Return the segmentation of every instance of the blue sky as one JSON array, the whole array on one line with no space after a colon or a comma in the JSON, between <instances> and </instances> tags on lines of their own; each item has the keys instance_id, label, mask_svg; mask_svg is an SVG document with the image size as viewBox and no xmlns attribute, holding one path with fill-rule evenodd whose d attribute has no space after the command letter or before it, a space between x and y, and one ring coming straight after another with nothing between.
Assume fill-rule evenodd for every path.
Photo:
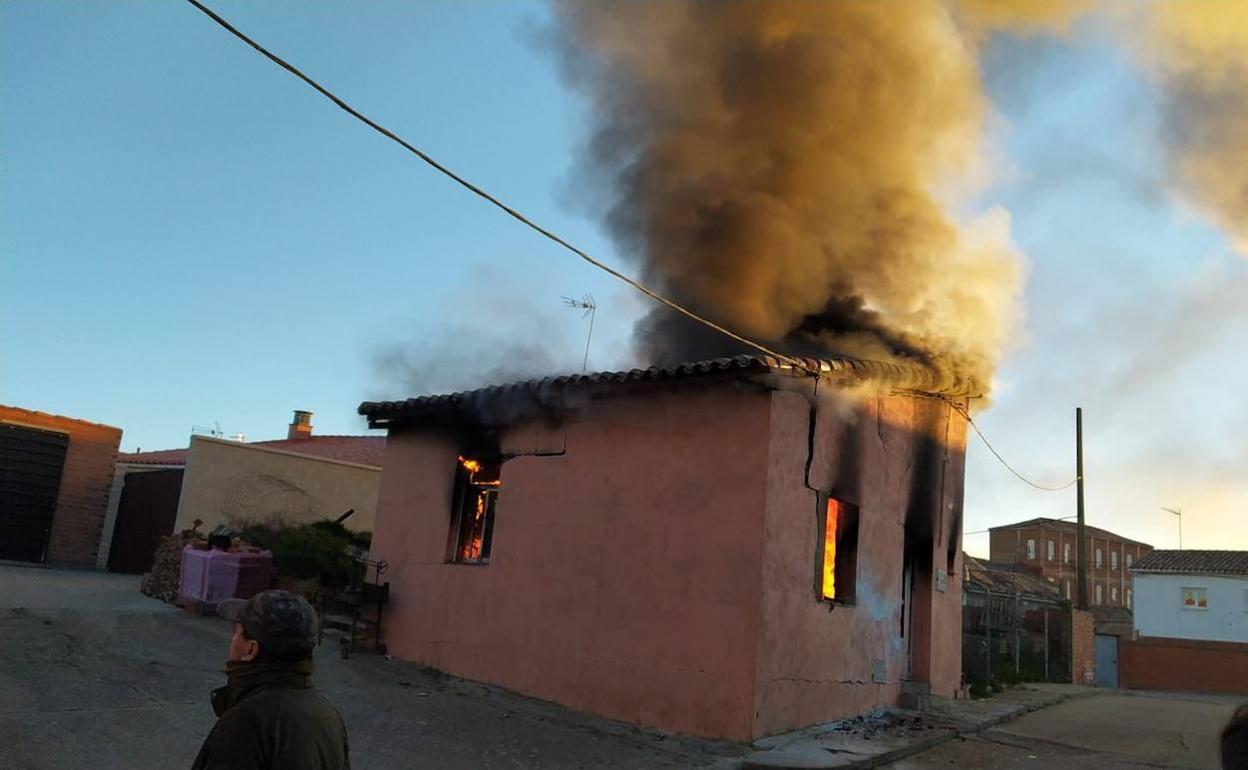
<instances>
[{"instance_id":1,"label":"blue sky","mask_svg":"<svg viewBox=\"0 0 1248 770\"><path fill-rule=\"evenodd\" d=\"M185 3L7 2L0 9L0 402L120 425L126 450L184 446L192 425L212 425L256 439L281 436L293 408L313 410L318 433L360 433L359 400L472 383L473 352L493 348L511 354L492 374L524 373L544 365L579 366L586 325L560 298L592 292L600 304L591 366L625 360L631 322L646 306L631 292L483 205L252 52ZM979 421L999 449L1025 473L1050 484L1072 476L1073 409L1085 406L1090 521L1163 546L1176 545L1174 520L1158 506L1185 507L1184 546L1248 548L1247 497L1237 484L1248 417L1241 403L1248 372L1236 356L1245 325L1235 301L1248 273L1225 239L1165 188L1157 94L1140 70L1093 22L1084 22L1063 38L995 36L982 59L986 87L998 113L992 137L1004 162L981 201L1010 209L1015 239L1030 260L1025 334L1002 365L997 400ZM397 132L598 255L615 262L613 246L577 203L588 194L570 174L584 124L580 101L559 81L554 59L539 41L550 11L541 3L220 3L213 6L248 32ZM973 442L968 462L966 530L1037 515L1072 515L1074 493L1040 494L1020 485ZM986 539L968 534L968 549L982 552Z\"/></svg>"}]
</instances>

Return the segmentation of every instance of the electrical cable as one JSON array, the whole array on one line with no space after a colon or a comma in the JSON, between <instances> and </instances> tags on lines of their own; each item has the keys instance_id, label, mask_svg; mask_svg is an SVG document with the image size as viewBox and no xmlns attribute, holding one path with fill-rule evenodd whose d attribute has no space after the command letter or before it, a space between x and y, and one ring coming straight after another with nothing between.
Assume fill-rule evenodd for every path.
<instances>
[{"instance_id":1,"label":"electrical cable","mask_svg":"<svg viewBox=\"0 0 1248 770\"><path fill-rule=\"evenodd\" d=\"M197 0L186 0L192 5L236 37L276 64L297 77L350 115L415 155L431 167L520 222L594 266L621 280L652 299L734 340L816 376L820 373L801 360L778 352L728 329L663 296L641 283L608 266L553 232L541 226L483 189L457 174L421 150L358 111L342 99L292 65L264 47Z\"/></svg>"},{"instance_id":2,"label":"electrical cable","mask_svg":"<svg viewBox=\"0 0 1248 770\"><path fill-rule=\"evenodd\" d=\"M1011 473L1026 484L1041 491L1054 492L1064 491L1077 483L1081 479L1077 477L1060 486L1050 486L1042 485L1032 481L1019 472L1005 460L1003 456L995 449L964 407L949 400L950 405L964 417L983 443L997 460Z\"/></svg>"},{"instance_id":3,"label":"electrical cable","mask_svg":"<svg viewBox=\"0 0 1248 770\"><path fill-rule=\"evenodd\" d=\"M485 190L454 172L421 150L360 112L316 81L239 30L198 0L186 0L227 31L268 59L301 80L350 115L382 135L396 143L445 176L546 238L654 300L687 317L734 340L818 377L820 373L801 360L776 351L726 328L663 296L654 290L605 264L550 230L543 227ZM965 409L955 403L954 407L964 416L984 444L1003 466L1024 483L1043 491L1062 491L1075 484L1077 479L1059 487L1049 487L1032 482L1012 467L990 443Z\"/></svg>"}]
</instances>

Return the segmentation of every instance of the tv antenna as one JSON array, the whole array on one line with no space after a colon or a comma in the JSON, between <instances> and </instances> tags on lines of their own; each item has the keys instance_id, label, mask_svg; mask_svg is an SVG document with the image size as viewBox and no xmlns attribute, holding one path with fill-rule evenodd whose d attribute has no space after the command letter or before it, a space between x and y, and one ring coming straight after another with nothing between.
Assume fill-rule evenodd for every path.
<instances>
[{"instance_id":1,"label":"tv antenna","mask_svg":"<svg viewBox=\"0 0 1248 770\"><path fill-rule=\"evenodd\" d=\"M587 293L580 299L563 296L564 305L570 308L582 310L582 318L589 317L589 327L583 360L582 373L587 372L588 358L596 314L596 304L591 294Z\"/></svg>"}]
</instances>

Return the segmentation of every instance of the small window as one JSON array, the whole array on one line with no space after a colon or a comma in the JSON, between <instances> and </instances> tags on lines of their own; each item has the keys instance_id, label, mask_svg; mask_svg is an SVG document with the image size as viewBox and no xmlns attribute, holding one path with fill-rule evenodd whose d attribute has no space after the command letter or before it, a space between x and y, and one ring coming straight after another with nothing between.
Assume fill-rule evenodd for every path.
<instances>
[{"instance_id":1,"label":"small window","mask_svg":"<svg viewBox=\"0 0 1248 770\"><path fill-rule=\"evenodd\" d=\"M1103 553L1102 549L1098 548L1095 551L1095 564L1096 568L1101 568L1103 565Z\"/></svg>"},{"instance_id":2,"label":"small window","mask_svg":"<svg viewBox=\"0 0 1248 770\"><path fill-rule=\"evenodd\" d=\"M1036 557L1036 541L1033 539L1027 539L1027 560L1034 560Z\"/></svg>"},{"instance_id":3,"label":"small window","mask_svg":"<svg viewBox=\"0 0 1248 770\"><path fill-rule=\"evenodd\" d=\"M1047 560L1051 562L1055 559L1055 542L1049 539L1047 549Z\"/></svg>"},{"instance_id":4,"label":"small window","mask_svg":"<svg viewBox=\"0 0 1248 770\"><path fill-rule=\"evenodd\" d=\"M1205 588L1201 587L1184 587L1181 589L1183 609L1200 610L1208 608L1207 593Z\"/></svg>"},{"instance_id":5,"label":"small window","mask_svg":"<svg viewBox=\"0 0 1248 770\"><path fill-rule=\"evenodd\" d=\"M1130 569L1133 564L1133 554L1127 553L1125 557L1125 564L1126 568Z\"/></svg>"},{"instance_id":6,"label":"small window","mask_svg":"<svg viewBox=\"0 0 1248 770\"><path fill-rule=\"evenodd\" d=\"M1129 588L1126 591L1126 606L1129 610L1133 608L1133 590ZM1248 600L1248 596L1246 596L1246 600Z\"/></svg>"},{"instance_id":7,"label":"small window","mask_svg":"<svg viewBox=\"0 0 1248 770\"><path fill-rule=\"evenodd\" d=\"M1110 599L1112 604L1117 604L1119 596L1118 591L1118 587L1112 586L1110 593Z\"/></svg>"},{"instance_id":8,"label":"small window","mask_svg":"<svg viewBox=\"0 0 1248 770\"><path fill-rule=\"evenodd\" d=\"M1071 547L1070 543L1064 543L1063 546L1063 561L1066 563L1070 563L1071 559Z\"/></svg>"},{"instance_id":9,"label":"small window","mask_svg":"<svg viewBox=\"0 0 1248 770\"><path fill-rule=\"evenodd\" d=\"M1064 581L1064 598L1070 601L1071 597L1071 583L1068 579Z\"/></svg>"},{"instance_id":10,"label":"small window","mask_svg":"<svg viewBox=\"0 0 1248 770\"><path fill-rule=\"evenodd\" d=\"M1119 555L1117 551L1111 551L1110 555L1111 557L1111 570L1118 570L1118 557Z\"/></svg>"},{"instance_id":11,"label":"small window","mask_svg":"<svg viewBox=\"0 0 1248 770\"><path fill-rule=\"evenodd\" d=\"M499 462L490 462L459 456L453 498L449 561L456 563L485 565L489 564L496 507L501 484L500 477L501 466Z\"/></svg>"},{"instance_id":12,"label":"small window","mask_svg":"<svg viewBox=\"0 0 1248 770\"><path fill-rule=\"evenodd\" d=\"M1095 602L1098 606L1103 604L1103 586L1099 584L1095 586Z\"/></svg>"},{"instance_id":13,"label":"small window","mask_svg":"<svg viewBox=\"0 0 1248 770\"><path fill-rule=\"evenodd\" d=\"M854 603L856 588L856 564L858 529L858 507L831 497L827 497L820 518L820 537L821 549L818 590L820 598L825 601L849 604Z\"/></svg>"}]
</instances>

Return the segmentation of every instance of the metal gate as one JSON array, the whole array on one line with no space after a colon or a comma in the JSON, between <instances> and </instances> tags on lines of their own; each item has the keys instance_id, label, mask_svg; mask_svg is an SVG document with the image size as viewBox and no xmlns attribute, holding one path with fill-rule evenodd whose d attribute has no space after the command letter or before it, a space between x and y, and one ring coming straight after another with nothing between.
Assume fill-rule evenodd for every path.
<instances>
[{"instance_id":1,"label":"metal gate","mask_svg":"<svg viewBox=\"0 0 1248 770\"><path fill-rule=\"evenodd\" d=\"M1118 688L1118 637L1098 633L1095 637L1095 646L1094 653L1095 661L1096 683L1097 687Z\"/></svg>"},{"instance_id":2,"label":"metal gate","mask_svg":"<svg viewBox=\"0 0 1248 770\"><path fill-rule=\"evenodd\" d=\"M109 571L134 574L145 572L151 568L154 554L160 544L161 537L172 532L175 523L184 470L174 469L130 473L125 477L109 554L108 567Z\"/></svg>"},{"instance_id":3,"label":"metal gate","mask_svg":"<svg viewBox=\"0 0 1248 770\"><path fill-rule=\"evenodd\" d=\"M68 442L68 434L0 423L0 559L41 563L45 560Z\"/></svg>"}]
</instances>

